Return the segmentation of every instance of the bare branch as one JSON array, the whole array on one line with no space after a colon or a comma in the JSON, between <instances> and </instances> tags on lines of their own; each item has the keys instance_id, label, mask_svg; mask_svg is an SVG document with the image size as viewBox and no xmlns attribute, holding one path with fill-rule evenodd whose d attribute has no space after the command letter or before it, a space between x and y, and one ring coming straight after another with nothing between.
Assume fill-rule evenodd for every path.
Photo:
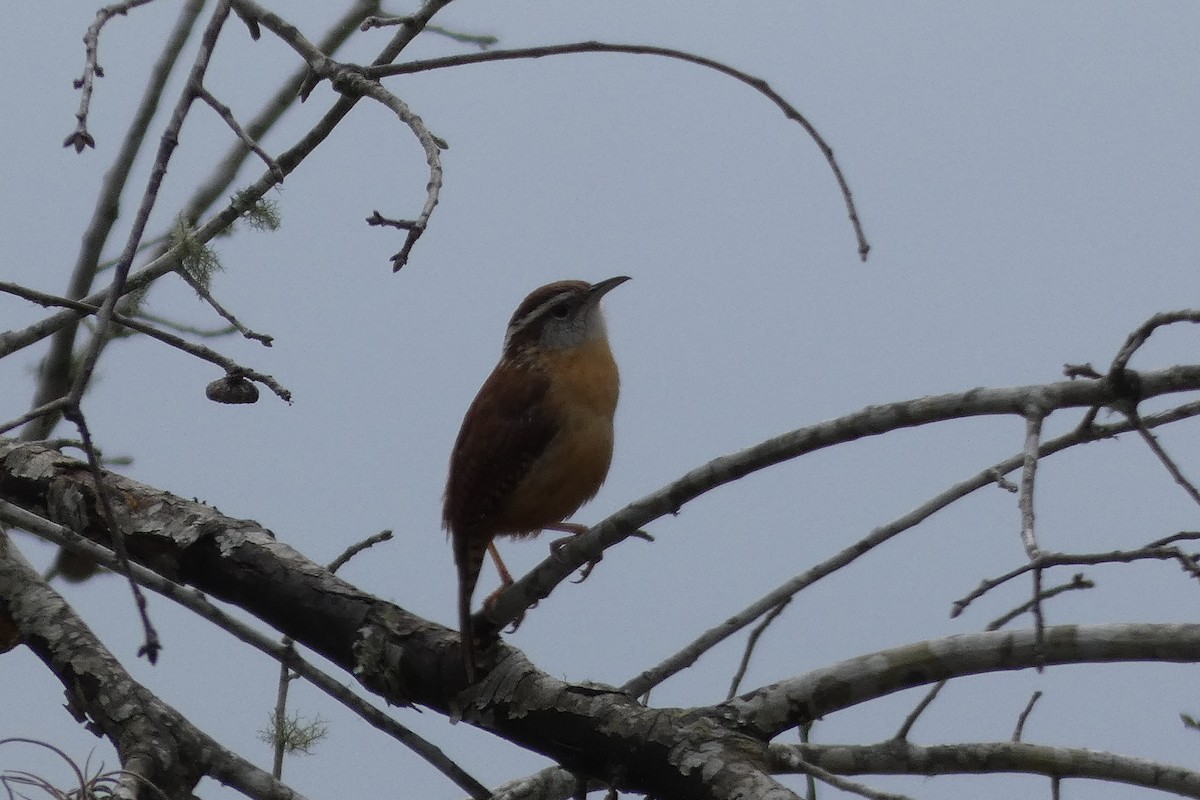
<instances>
[{"instance_id":1,"label":"bare branch","mask_svg":"<svg viewBox=\"0 0 1200 800\"><path fill-rule=\"evenodd\" d=\"M280 167L237 122L230 108L216 99L203 85L196 88L196 94L218 113L239 139L266 164L267 168L273 172L278 182L282 184L286 176Z\"/></svg>"},{"instance_id":2,"label":"bare branch","mask_svg":"<svg viewBox=\"0 0 1200 800\"><path fill-rule=\"evenodd\" d=\"M726 697L727 701L735 696L748 667L749 662L758 641L761 636L774 620L780 616L790 603L792 598L790 597L769 612L763 618L759 625L754 628L750 634L737 670L731 681L730 687Z\"/></svg>"},{"instance_id":3,"label":"bare branch","mask_svg":"<svg viewBox=\"0 0 1200 800\"><path fill-rule=\"evenodd\" d=\"M842 778L830 771L809 762L800 756L798 749L794 746L786 749L782 748L772 749L773 770L777 772L790 772L808 775L845 792L874 800L910 800L909 796L882 792L857 782Z\"/></svg>"},{"instance_id":4,"label":"bare branch","mask_svg":"<svg viewBox=\"0 0 1200 800\"><path fill-rule=\"evenodd\" d=\"M1156 436L1141 424L1137 412L1134 412L1131 417L1132 421L1135 425L1139 434L1166 469L1176 483L1181 486L1193 501L1200 505L1200 492L1192 482L1184 476L1180 468L1161 445Z\"/></svg>"},{"instance_id":5,"label":"bare branch","mask_svg":"<svg viewBox=\"0 0 1200 800\"><path fill-rule=\"evenodd\" d=\"M1036 572L1051 567L1127 563L1143 560L1175 560L1190 576L1200 579L1200 570L1194 557L1176 547L1152 544L1143 548L1125 551L1111 551L1103 553L1083 554L1053 553L1042 552L1033 560L995 578L985 580L973 591L953 603L951 617L957 617L973 602L997 587L1027 572Z\"/></svg>"},{"instance_id":6,"label":"bare branch","mask_svg":"<svg viewBox=\"0 0 1200 800\"><path fill-rule=\"evenodd\" d=\"M191 355L221 367L229 374L236 374L262 384L267 387L281 399L290 403L292 398L291 392L280 384L272 377L246 368L205 346L193 343L167 332L155 328L150 325L114 312L113 321L117 324L151 337ZM95 313L99 310L97 306L68 300L39 292L6 282L0 282L0 291L16 295L45 306L60 306L88 313ZM0 426L0 433L22 423L18 422Z\"/></svg>"},{"instance_id":7,"label":"bare branch","mask_svg":"<svg viewBox=\"0 0 1200 800\"><path fill-rule=\"evenodd\" d=\"M87 130L87 120L95 79L103 76L104 72L98 61L99 34L104 26L114 16L127 14L130 9L147 3L152 0L126 0L126 2L104 7L98 10L97 17L85 34L84 39L86 57L83 75L74 82L75 88L81 90L80 106L76 113L77 127L64 141L64 147L73 147L79 154L87 147L95 147L95 141Z\"/></svg>"},{"instance_id":8,"label":"bare branch","mask_svg":"<svg viewBox=\"0 0 1200 800\"><path fill-rule=\"evenodd\" d=\"M42 518L4 500L0 500L0 521L87 556L113 571L127 575L142 585L185 607L245 643L285 665L376 728L394 738L428 761L474 798L485 800L489 795L484 787L462 770L437 747L353 693L349 688L301 658L292 647L276 642L252 627L232 617L209 601L201 592L181 586L138 564L130 564L127 572L122 573L122 564L112 552L66 527Z\"/></svg>"},{"instance_id":9,"label":"bare branch","mask_svg":"<svg viewBox=\"0 0 1200 800\"><path fill-rule=\"evenodd\" d=\"M110 322L117 303L124 292L125 284L151 212L156 202L159 190L185 118L195 97L194 90L201 85L219 34L230 11L229 0L219 0L202 37L186 88L178 101L162 137L139 208L134 217L125 248L114 271L112 282L96 319L97 327L76 371L69 394L72 406L77 406L90 380L101 352L108 339Z\"/></svg>"},{"instance_id":10,"label":"bare branch","mask_svg":"<svg viewBox=\"0 0 1200 800\"><path fill-rule=\"evenodd\" d=\"M625 530L641 526L666 513L675 513L685 501L758 469L838 443L921 423L901 403L891 406L870 408L852 415L799 430L705 465L649 496L631 504L594 527L592 531L574 539L558 551L557 558L542 563L498 598L490 613L507 615L517 603L532 602L548 595L555 582L595 557L591 548L599 552L623 540ZM637 697L689 665L710 648L755 620L787 598L844 566L971 492L996 482L996 476L1009 473L1024 463L1023 453L988 468L949 489L905 515L871 532L868 536L789 581L718 626L707 631L679 652L626 683L622 688ZM1079 444L1108 438L1133 429L1129 422L1077 429L1038 448L1041 458ZM1193 402L1143 420L1150 428L1200 414L1200 402ZM957 397L960 401L976 393L996 390L973 390ZM509 594L515 592L521 599L509 606ZM928 397L913 404L934 400Z\"/></svg>"},{"instance_id":11,"label":"bare branch","mask_svg":"<svg viewBox=\"0 0 1200 800\"><path fill-rule=\"evenodd\" d=\"M621 53L658 56L680 60L718 71L745 83L769 99L791 120L799 124L816 144L829 165L842 194L857 241L860 258L865 262L870 251L849 186L831 148L807 119L762 79L715 60L676 49L644 45L625 45L589 41L561 45L492 51L369 68L363 74L373 78L408 74L449 67L503 60L531 59L557 55L588 53Z\"/></svg>"},{"instance_id":12,"label":"bare branch","mask_svg":"<svg viewBox=\"0 0 1200 800\"><path fill-rule=\"evenodd\" d=\"M94 282L103 247L118 216L120 197L168 79L204 5L204 0L188 0L181 7L175 26L167 37L160 55L150 72L146 87L112 164L106 172L98 192L91 220L84 232L66 292L68 299L80 299L86 296ZM42 361L38 385L31 405L39 406L64 395L70 387L74 345L78 327L76 317L67 317L56 331L49 351ZM43 418L22 433L26 441L49 437L59 417L55 414Z\"/></svg>"},{"instance_id":13,"label":"bare branch","mask_svg":"<svg viewBox=\"0 0 1200 800\"><path fill-rule=\"evenodd\" d=\"M178 274L197 294L201 298L246 339L257 341L268 347L273 346L273 336L256 332L243 325L238 318L220 304L200 280L186 270L179 270Z\"/></svg>"},{"instance_id":14,"label":"bare branch","mask_svg":"<svg viewBox=\"0 0 1200 800\"><path fill-rule=\"evenodd\" d=\"M9 538L0 531L0 604L8 609L27 646L53 671L65 688L73 710L86 715L90 723L115 744L120 743L122 761L171 796L188 795L201 775L207 774L251 796L269 800L303 800L300 795L220 745L130 677L125 669L74 613L70 606L38 576ZM185 750L195 758L185 763L179 757ZM53 619L53 635L48 635L43 626ZM153 757L147 758L147 749L153 747ZM85 649L87 658L79 655Z\"/></svg>"},{"instance_id":15,"label":"bare branch","mask_svg":"<svg viewBox=\"0 0 1200 800\"><path fill-rule=\"evenodd\" d=\"M1042 664L1099 664L1148 659L1161 663L1191 663L1200 659L1200 625L1179 624L1048 625L1042 643L1033 629L963 634L909 644L853 658L774 683L716 706L717 712L736 720L741 732L767 741L794 726L915 686L931 684L944 679L1005 670L1027 669Z\"/></svg>"},{"instance_id":16,"label":"bare branch","mask_svg":"<svg viewBox=\"0 0 1200 800\"><path fill-rule=\"evenodd\" d=\"M1021 515L1021 540L1027 555L1030 559L1036 558L1040 551L1037 541L1035 525L1034 500L1035 480L1040 444L1042 424L1045 417L1043 410L1032 402L1026 413L1026 432L1020 490L1018 503Z\"/></svg>"},{"instance_id":17,"label":"bare branch","mask_svg":"<svg viewBox=\"0 0 1200 800\"><path fill-rule=\"evenodd\" d=\"M796 756L838 774L866 774L927 775L1017 773L1103 780L1162 791L1186 797L1200 798L1200 773L1177 766L1135 757L1091 750L1008 742L966 743L924 747L894 740L871 745L835 744L798 745L794 744L771 744L768 750L772 768L780 772L793 771L790 765Z\"/></svg>"},{"instance_id":18,"label":"bare branch","mask_svg":"<svg viewBox=\"0 0 1200 800\"><path fill-rule=\"evenodd\" d=\"M1200 310L1188 309L1176 310L1178 311L1163 312L1154 315L1130 334L1110 365L1109 373L1112 374L1124 371L1129 361L1136 352L1150 337L1155 330L1160 327L1181 322L1200 323Z\"/></svg>"},{"instance_id":19,"label":"bare branch","mask_svg":"<svg viewBox=\"0 0 1200 800\"><path fill-rule=\"evenodd\" d=\"M119 572L125 575L141 622L145 639L137 655L146 657L150 664L155 664L162 646L157 631L150 619L146 598L130 574L131 564L125 541L125 527L115 512L115 505L103 476L98 449L94 447L89 427L81 408L77 404L64 409L64 417L75 425L80 434L84 450L94 483L102 515L107 523L114 552L122 568Z\"/></svg>"},{"instance_id":20,"label":"bare branch","mask_svg":"<svg viewBox=\"0 0 1200 800\"><path fill-rule=\"evenodd\" d=\"M1032 694L1026 706L1020 714L1015 728L1010 741L1015 743L1021 741L1025 725L1036 703L1044 694L1040 691L1035 691Z\"/></svg>"}]
</instances>

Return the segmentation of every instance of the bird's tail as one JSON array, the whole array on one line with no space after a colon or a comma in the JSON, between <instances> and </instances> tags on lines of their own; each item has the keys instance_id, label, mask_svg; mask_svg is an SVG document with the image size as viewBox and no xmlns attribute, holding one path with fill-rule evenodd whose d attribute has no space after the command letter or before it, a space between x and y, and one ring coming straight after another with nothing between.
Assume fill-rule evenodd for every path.
<instances>
[{"instance_id":1,"label":"bird's tail","mask_svg":"<svg viewBox=\"0 0 1200 800\"><path fill-rule=\"evenodd\" d=\"M456 532L453 536L454 553L458 573L459 587L458 601L459 611L459 623L461 639L460 647L464 668L468 681L473 683L475 679L475 650L471 619L471 599L481 571L488 545L488 538L483 536L466 535Z\"/></svg>"}]
</instances>

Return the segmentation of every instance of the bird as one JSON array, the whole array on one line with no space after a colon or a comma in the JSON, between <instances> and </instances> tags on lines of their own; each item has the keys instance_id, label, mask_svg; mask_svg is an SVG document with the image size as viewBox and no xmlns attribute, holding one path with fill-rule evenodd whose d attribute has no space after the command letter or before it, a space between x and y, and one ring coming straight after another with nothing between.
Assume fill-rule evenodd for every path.
<instances>
[{"instance_id":1,"label":"bird","mask_svg":"<svg viewBox=\"0 0 1200 800\"><path fill-rule=\"evenodd\" d=\"M593 284L580 280L563 280L536 288L517 307L508 324L500 359L468 408L452 450L444 498L443 525L451 539L458 580L458 609L462 662L468 681L474 683L476 671L475 646L471 622L471 601L487 551L494 558L504 589L513 582L494 545L495 536L531 537L547 529L581 533L586 527L562 522L595 496L608 475L613 451L613 420L619 396L619 373L608 339L601 298L630 278L619 275Z\"/></svg>"}]
</instances>

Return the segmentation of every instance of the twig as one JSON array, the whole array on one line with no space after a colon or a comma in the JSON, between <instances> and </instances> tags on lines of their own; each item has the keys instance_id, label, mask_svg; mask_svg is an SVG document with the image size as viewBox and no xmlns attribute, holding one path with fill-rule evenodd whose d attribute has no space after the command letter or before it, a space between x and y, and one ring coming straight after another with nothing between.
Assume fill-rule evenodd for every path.
<instances>
[{"instance_id":1,"label":"twig","mask_svg":"<svg viewBox=\"0 0 1200 800\"><path fill-rule=\"evenodd\" d=\"M180 322L148 311L144 309L138 309L131 318L169 329L181 334L186 334L202 338L221 338L237 332L236 327L228 324L218 328L205 328Z\"/></svg>"},{"instance_id":2,"label":"twig","mask_svg":"<svg viewBox=\"0 0 1200 800\"><path fill-rule=\"evenodd\" d=\"M223 318L233 326L244 338L257 341L270 348L273 344L273 336L258 333L246 327L230 312L221 305L204 285L185 269L181 269L177 271L181 278L207 303Z\"/></svg>"},{"instance_id":3,"label":"twig","mask_svg":"<svg viewBox=\"0 0 1200 800\"><path fill-rule=\"evenodd\" d=\"M445 143L430 133L421 119L398 97L384 88L377 81L363 77L365 68L341 66L315 47L291 24L251 0L232 0L246 13L282 39L306 60L317 79L328 78L338 91L355 99L360 96L369 96L391 109L411 130L424 150L430 171L425 204L409 230L402 248L392 258L394 272L406 264L412 248L423 233L438 199L442 183L440 152ZM392 60L425 26L436 12L448 4L451 0L428 0L417 14L413 14L373 66L381 66ZM301 90L303 97L312 86L307 83Z\"/></svg>"},{"instance_id":4,"label":"twig","mask_svg":"<svg viewBox=\"0 0 1200 800\"><path fill-rule=\"evenodd\" d=\"M1200 505L1200 493L1194 484L1185 477L1178 466L1161 445L1153 433L1145 428L1140 422L1138 413L1134 411L1130 416L1132 421L1136 426L1137 431L1152 451L1167 470L1174 480L1196 503Z\"/></svg>"},{"instance_id":5,"label":"twig","mask_svg":"<svg viewBox=\"0 0 1200 800\"><path fill-rule=\"evenodd\" d=\"M1017 723L1011 738L1012 743L1020 743L1025 725L1037 701L1042 697L1043 693L1039 690L1033 692L1026 706L1019 716Z\"/></svg>"},{"instance_id":6,"label":"twig","mask_svg":"<svg viewBox=\"0 0 1200 800\"><path fill-rule=\"evenodd\" d=\"M285 178L284 172L280 167L237 122L230 108L216 99L202 84L195 88L196 95L214 109L245 145L260 158L275 175L279 183L283 182Z\"/></svg>"},{"instance_id":7,"label":"twig","mask_svg":"<svg viewBox=\"0 0 1200 800\"><path fill-rule=\"evenodd\" d=\"M957 617L973 602L995 588L1023 574L1056 566L1074 566L1116 563L1129 563L1141 560L1175 560L1192 576L1200 579L1200 570L1193 558L1176 547L1151 545L1137 550L1088 554L1040 553L1037 558L1000 576L982 581L976 589L952 604L951 617Z\"/></svg>"},{"instance_id":8,"label":"twig","mask_svg":"<svg viewBox=\"0 0 1200 800\"><path fill-rule=\"evenodd\" d=\"M1109 371L1110 375L1124 370L1132 357L1158 327L1183 322L1200 323L1200 310L1188 309L1176 310L1178 311L1162 312L1154 315L1130 334L1110 365Z\"/></svg>"},{"instance_id":9,"label":"twig","mask_svg":"<svg viewBox=\"0 0 1200 800\"><path fill-rule=\"evenodd\" d=\"M875 800L911 800L907 796L882 792L860 783L839 776L804 759L795 747L787 748L772 748L771 754L776 768L781 767L785 770L801 772L840 790Z\"/></svg>"},{"instance_id":10,"label":"twig","mask_svg":"<svg viewBox=\"0 0 1200 800\"><path fill-rule=\"evenodd\" d=\"M112 318L115 323L148 336L196 357L222 367L229 374L237 374L260 383L267 387L281 399L290 403L292 399L291 392L271 377L246 368L211 349L199 344L194 343L115 312ZM0 282L0 292L9 293L46 306L60 306L90 314L95 313L99 310L96 306L49 295L6 282ZM8 427L0 426L0 433L14 426L10 423Z\"/></svg>"},{"instance_id":11,"label":"twig","mask_svg":"<svg viewBox=\"0 0 1200 800\"><path fill-rule=\"evenodd\" d=\"M287 744L282 733L286 725L286 710L290 683L298 675L289 668L289 659L280 660L280 672L274 716L274 748L273 774L276 779L281 779L285 752ZM378 543L390 540L394 534L389 530L385 530L350 546L326 568L333 574L354 556ZM294 654L294 639L285 635L281 640L281 645Z\"/></svg>"},{"instance_id":12,"label":"twig","mask_svg":"<svg viewBox=\"0 0 1200 800\"><path fill-rule=\"evenodd\" d=\"M103 247L119 215L119 205L122 192L160 100L166 83L203 8L204 0L190 0L182 5L175 25L166 39L162 50L149 75L145 89L111 165L105 174L97 195L91 219L83 235L65 294L72 299L81 299L87 295L95 281ZM31 404L37 406L64 395L70 386L75 338L78 330L78 317L67 317L64 325L56 330L48 352L42 360L37 389ZM35 440L48 437L60 418L55 414L40 421L21 433L24 440Z\"/></svg>"},{"instance_id":13,"label":"twig","mask_svg":"<svg viewBox=\"0 0 1200 800\"><path fill-rule=\"evenodd\" d=\"M1046 590L1036 599L1032 599L989 623L985 628L986 632L998 630L1022 614L1027 612L1039 601L1048 599L1066 591L1079 589L1094 588L1094 583L1086 579L1080 574L1075 574L1071 582ZM918 703L906 718L893 738L899 741L904 741L920 716L933 702L949 680L943 679L933 686L923 699Z\"/></svg>"},{"instance_id":14,"label":"twig","mask_svg":"<svg viewBox=\"0 0 1200 800\"><path fill-rule=\"evenodd\" d=\"M389 541L393 538L393 532L389 530L384 530L350 546L340 555L328 564L327 568L331 573L335 573L352 558L363 551L378 544Z\"/></svg>"},{"instance_id":15,"label":"twig","mask_svg":"<svg viewBox=\"0 0 1200 800\"><path fill-rule=\"evenodd\" d=\"M145 639L137 654L146 657L151 665L155 664L162 646L158 634L149 617L146 598L131 574L131 565L124 538L124 527L114 512L114 504L101 467L99 454L95 447L84 414L76 403L64 409L64 417L77 427L84 446L101 512L108 525L113 549L122 568L121 572L126 576L143 628Z\"/></svg>"},{"instance_id":16,"label":"twig","mask_svg":"<svg viewBox=\"0 0 1200 800\"><path fill-rule=\"evenodd\" d=\"M1076 573L1069 582L1049 589L1042 590L1037 596L1014 608L990 622L984 629L989 631L998 630L1023 614L1028 612L1037 607L1038 603L1067 591L1095 588L1095 583L1084 577L1082 573Z\"/></svg>"},{"instance_id":17,"label":"twig","mask_svg":"<svg viewBox=\"0 0 1200 800\"><path fill-rule=\"evenodd\" d=\"M443 184L443 174L440 152L444 144L427 129L422 119L410 109L406 103L375 80L370 80L353 71L343 71L332 78L337 90L372 98L389 108L412 132L424 150L429 171L429 180L426 187L426 200L416 219L402 225L394 221L395 226L407 228L407 234L400 251L392 256L393 272L398 271L407 263L412 248L424 232L434 209L439 201L440 191Z\"/></svg>"},{"instance_id":18,"label":"twig","mask_svg":"<svg viewBox=\"0 0 1200 800\"><path fill-rule=\"evenodd\" d=\"M1046 413L1038 406L1031 403L1026 412L1026 432L1023 457L1023 464L1018 503L1021 514L1021 539L1027 556L1033 560L1040 552L1036 537L1034 504L1035 477L1037 468L1042 426Z\"/></svg>"},{"instance_id":19,"label":"twig","mask_svg":"<svg viewBox=\"0 0 1200 800\"><path fill-rule=\"evenodd\" d=\"M761 636L774 620L778 618L790 603L793 598L789 597L769 612L751 632L749 636L739 665L732 679L726 700L732 699L736 694L741 682L745 675L751 657L758 641Z\"/></svg>"},{"instance_id":20,"label":"twig","mask_svg":"<svg viewBox=\"0 0 1200 800\"><path fill-rule=\"evenodd\" d=\"M0 425L0 435L8 431L44 416L61 413L68 405L68 399L63 396L43 404L6 423Z\"/></svg>"},{"instance_id":21,"label":"twig","mask_svg":"<svg viewBox=\"0 0 1200 800\"><path fill-rule=\"evenodd\" d=\"M906 717L893 737L897 741L905 741L918 719L933 702L948 683L949 679L942 679L932 686L928 692Z\"/></svg>"},{"instance_id":22,"label":"twig","mask_svg":"<svg viewBox=\"0 0 1200 800\"><path fill-rule=\"evenodd\" d=\"M425 31L443 36L457 42L474 45L484 50L498 43L499 39L495 35L475 34L469 34L451 30L437 25L425 25ZM377 15L366 18L362 23L359 29L365 32L371 29L410 24L412 17L405 15Z\"/></svg>"},{"instance_id":23,"label":"twig","mask_svg":"<svg viewBox=\"0 0 1200 800\"><path fill-rule=\"evenodd\" d=\"M135 254L154 206L172 154L177 146L179 133L195 96L193 90L201 85L219 34L230 11L229 0L218 0L212 16L204 31L188 81L188 88L183 92L163 133L140 206L134 217L124 251L114 271L112 282L96 319L97 329L79 364L69 394L72 406L78 406L86 387L90 381L100 354L108 340L110 322L130 271Z\"/></svg>"},{"instance_id":24,"label":"twig","mask_svg":"<svg viewBox=\"0 0 1200 800\"><path fill-rule=\"evenodd\" d=\"M76 129L64 140L64 147L73 147L79 154L87 147L94 148L95 143L87 128L87 118L95 79L104 75L103 69L98 62L98 45L100 31L111 18L118 15L125 15L130 9L147 3L152 0L127 0L126 2L104 7L98 10L96 19L89 27L83 39L86 57L83 75L74 82L75 88L81 90L80 105L75 115L77 120Z\"/></svg>"},{"instance_id":25,"label":"twig","mask_svg":"<svg viewBox=\"0 0 1200 800\"><path fill-rule=\"evenodd\" d=\"M363 73L371 78L408 74L448 67L504 60L541 58L546 56L587 53L620 53L658 56L676 59L715 70L743 82L768 98L791 120L802 126L821 151L833 173L842 194L857 241L860 258L865 262L871 249L861 225L851 191L831 148L806 118L762 79L718 61L676 49L644 45L626 45L588 41L568 44L495 51L438 58L370 68Z\"/></svg>"}]
</instances>

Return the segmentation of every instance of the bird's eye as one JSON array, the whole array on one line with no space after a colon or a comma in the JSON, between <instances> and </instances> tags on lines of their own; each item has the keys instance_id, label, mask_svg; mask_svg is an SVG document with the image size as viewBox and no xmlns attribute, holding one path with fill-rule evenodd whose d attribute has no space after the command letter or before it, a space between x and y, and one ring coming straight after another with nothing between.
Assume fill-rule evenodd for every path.
<instances>
[{"instance_id":1,"label":"bird's eye","mask_svg":"<svg viewBox=\"0 0 1200 800\"><path fill-rule=\"evenodd\" d=\"M570 307L565 303L558 303L551 308L550 311L551 316L558 319L566 319L570 312Z\"/></svg>"}]
</instances>

